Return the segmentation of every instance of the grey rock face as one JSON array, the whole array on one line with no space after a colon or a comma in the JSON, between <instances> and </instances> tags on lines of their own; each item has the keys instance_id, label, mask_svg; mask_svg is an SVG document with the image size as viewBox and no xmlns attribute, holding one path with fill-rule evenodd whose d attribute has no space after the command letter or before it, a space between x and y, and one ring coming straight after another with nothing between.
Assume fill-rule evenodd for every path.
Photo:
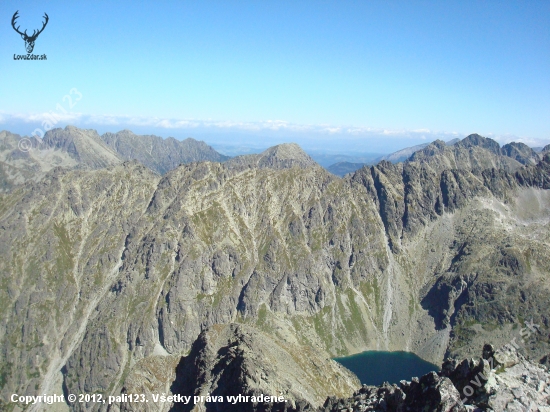
<instances>
[{"instance_id":1,"label":"grey rock face","mask_svg":"<svg viewBox=\"0 0 550 412\"><path fill-rule=\"evenodd\" d=\"M495 394L495 388L491 385L494 374L491 370L493 366L498 364L491 358L491 363L487 360L482 358L476 359L471 358L460 361L452 359L447 360L443 363L441 374L450 379L458 392L467 404L473 404L487 408L489 401L489 397Z\"/></svg>"},{"instance_id":2,"label":"grey rock face","mask_svg":"<svg viewBox=\"0 0 550 412\"><path fill-rule=\"evenodd\" d=\"M0 193L7 193L19 186L28 181L38 181L48 172L57 167L72 168L76 167L77 161L69 156L66 152L61 152L47 147L40 141L34 137L28 138L24 138L18 135L5 131L0 131Z\"/></svg>"},{"instance_id":3,"label":"grey rock face","mask_svg":"<svg viewBox=\"0 0 550 412\"><path fill-rule=\"evenodd\" d=\"M528 360L512 346L496 349L490 345L485 345L482 358L466 360L460 362L449 360L443 365L442 376L448 376L464 398L464 403L478 407L482 410L506 411L511 410L547 410L550 399L550 390L548 386L550 382L550 373L541 365Z\"/></svg>"},{"instance_id":4,"label":"grey rock face","mask_svg":"<svg viewBox=\"0 0 550 412\"><path fill-rule=\"evenodd\" d=\"M124 164L111 169L94 172L95 179L90 179L88 172L56 169L22 195L18 192L13 195L21 201L16 205L2 198L1 261L3 277L0 336L2 343L2 359L10 360L1 364L2 392L32 393L38 386L50 393L60 371L85 334L87 325L100 300L104 297L117 273L127 230L139 217L149 199L155 175L147 169L136 164ZM99 325L96 351L110 367L118 371L117 352L109 338L113 333ZM99 362L88 354L81 368L90 372L89 365ZM47 198L55 196L60 202L51 203ZM97 375L93 371L86 381L94 380ZM27 256L24 262L16 263L23 254ZM110 224L114 215L117 224ZM25 350L20 349L22 344L27 346Z\"/></svg>"},{"instance_id":5,"label":"grey rock face","mask_svg":"<svg viewBox=\"0 0 550 412\"><path fill-rule=\"evenodd\" d=\"M103 142L95 130L89 130L79 129L73 126L68 126L64 129L58 128L47 131L43 139L43 144L48 148L65 152L72 158L75 159L80 167L85 168L97 169L114 165L121 163L121 159Z\"/></svg>"},{"instance_id":6,"label":"grey rock face","mask_svg":"<svg viewBox=\"0 0 550 412\"><path fill-rule=\"evenodd\" d=\"M426 164L439 173L445 170L456 169L467 170L479 173L484 170L495 169L500 169L504 171L511 172L519 169L522 165L520 162L502 154L500 146L496 141L474 134L465 138L451 146L447 146L443 141L437 140L424 148L414 153L409 160Z\"/></svg>"},{"instance_id":7,"label":"grey rock face","mask_svg":"<svg viewBox=\"0 0 550 412\"><path fill-rule=\"evenodd\" d=\"M166 139L152 135L136 135L127 129L116 133L105 133L100 138L121 158L125 160L136 160L151 169L162 175L182 164L201 161L213 161L222 162L230 158L220 154L203 142L190 138L180 141L170 137Z\"/></svg>"},{"instance_id":8,"label":"grey rock face","mask_svg":"<svg viewBox=\"0 0 550 412\"><path fill-rule=\"evenodd\" d=\"M535 164L539 159L538 154L532 149L528 146L522 143L518 142L513 142L503 146L501 149L502 154L516 160L522 164Z\"/></svg>"},{"instance_id":9,"label":"grey rock face","mask_svg":"<svg viewBox=\"0 0 550 412\"><path fill-rule=\"evenodd\" d=\"M359 390L354 393L353 397L345 399L328 398L321 411L325 412L340 411L390 411L394 412L423 411L452 412L466 412L467 410L460 398L460 394L448 378L439 376L434 371L418 379L414 378L411 382L402 381L399 386L395 385L385 384L378 387L365 385Z\"/></svg>"}]
</instances>

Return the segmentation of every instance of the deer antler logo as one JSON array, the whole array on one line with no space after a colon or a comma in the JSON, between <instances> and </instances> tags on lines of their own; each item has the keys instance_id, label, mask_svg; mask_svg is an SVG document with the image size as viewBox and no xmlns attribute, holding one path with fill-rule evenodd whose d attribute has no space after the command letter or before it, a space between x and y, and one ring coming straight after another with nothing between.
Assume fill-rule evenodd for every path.
<instances>
[{"instance_id":1,"label":"deer antler logo","mask_svg":"<svg viewBox=\"0 0 550 412\"><path fill-rule=\"evenodd\" d=\"M39 34L43 31L47 24L49 19L48 15L44 12L45 23L44 21L43 26L39 31L34 30L31 36L27 35L27 30L24 32L19 31L19 26L15 27L16 21L18 17L18 11L16 11L12 18L12 26L17 33L21 35L21 36L25 42L25 46L28 54L33 52L35 42Z\"/></svg>"}]
</instances>

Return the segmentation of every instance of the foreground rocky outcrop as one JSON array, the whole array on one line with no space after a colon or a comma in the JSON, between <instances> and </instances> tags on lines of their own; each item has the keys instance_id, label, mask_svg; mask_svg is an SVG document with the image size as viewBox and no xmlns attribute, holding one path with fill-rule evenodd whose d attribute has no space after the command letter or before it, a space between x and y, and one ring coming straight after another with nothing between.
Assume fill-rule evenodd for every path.
<instances>
[{"instance_id":1,"label":"foreground rocky outcrop","mask_svg":"<svg viewBox=\"0 0 550 412\"><path fill-rule=\"evenodd\" d=\"M111 410L160 412L165 411L294 411L304 409L313 410L321 406L328 395L342 397L350 396L360 384L356 376L337 362L330 359L328 354L319 348L313 348L270 335L248 325L237 324L221 325L217 324L201 333L186 356L180 357L169 355L161 350L133 366L129 372L122 390L123 394L145 394L152 402L142 404L119 402L111 405ZM153 393L177 397L178 401L153 403ZM282 401L270 402L244 400L248 397L270 396ZM195 401L202 396L203 400Z\"/></svg>"},{"instance_id":2,"label":"foreground rocky outcrop","mask_svg":"<svg viewBox=\"0 0 550 412\"><path fill-rule=\"evenodd\" d=\"M529 411L550 412L550 371L542 365L529 361L512 347L496 350L490 345L485 345L482 357L475 359L465 359L461 361L450 359L444 362L441 373L433 372L411 381L401 381L399 385L387 383L378 387L365 385L350 398L340 399L330 396L320 410L324 412L349 411L403 412L412 411L457 412L476 411L480 412Z\"/></svg>"},{"instance_id":3,"label":"foreground rocky outcrop","mask_svg":"<svg viewBox=\"0 0 550 412\"><path fill-rule=\"evenodd\" d=\"M460 399L460 394L448 378L438 376L435 371L420 378L414 378L411 382L403 381L398 385L386 383L378 387L365 385L354 393L353 397L345 399L329 398L320 410L324 412L349 411L390 411L394 412L417 411L460 412L466 411Z\"/></svg>"},{"instance_id":4,"label":"foreground rocky outcrop","mask_svg":"<svg viewBox=\"0 0 550 412\"><path fill-rule=\"evenodd\" d=\"M112 410L131 411L195 411L296 412L300 411L321 412L416 412L420 411L441 412L459 412L550 411L550 372L545 366L528 360L511 345L497 350L491 345L485 345L482 357L459 360L449 359L444 362L440 372L431 372L421 377L395 384L385 383L379 386L364 385L353 392L358 386L358 381L351 373L319 352L276 339L248 326L232 324L228 325L216 325L201 334L188 355L178 360L170 356L156 356L155 361L146 366L139 364L131 371L122 393L145 393L152 399L151 394L163 392L177 397L175 402L142 404L122 403L113 405ZM285 399L279 402L250 401L259 395ZM242 401L235 401L240 394Z\"/></svg>"},{"instance_id":5,"label":"foreground rocky outcrop","mask_svg":"<svg viewBox=\"0 0 550 412\"><path fill-rule=\"evenodd\" d=\"M184 395L205 395L222 396L225 401L228 396L263 394L274 396L282 396L291 407L301 404L322 405L328 394L335 396L349 396L359 384L357 377L338 363L330 359L328 354L321 349L289 342L265 333L246 325L232 324L228 325L216 325L201 334L186 357L182 358L176 369L176 379L172 387L172 392ZM232 405L225 403L223 410L230 411L253 411L257 408L249 402ZM204 408L216 410L218 405L205 403ZM180 407L176 406L173 410L191 410L191 407Z\"/></svg>"}]
</instances>

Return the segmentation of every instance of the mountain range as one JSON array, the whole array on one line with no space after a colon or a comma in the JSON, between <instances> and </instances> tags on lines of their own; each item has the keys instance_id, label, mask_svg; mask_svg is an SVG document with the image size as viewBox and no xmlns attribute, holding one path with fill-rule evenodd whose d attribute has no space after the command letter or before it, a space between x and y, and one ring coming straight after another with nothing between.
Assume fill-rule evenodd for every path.
<instances>
[{"instance_id":1,"label":"mountain range","mask_svg":"<svg viewBox=\"0 0 550 412\"><path fill-rule=\"evenodd\" d=\"M170 137L166 139L152 135L136 135L127 129L116 133L106 133L100 136L95 130L80 129L73 126L68 126L63 129L57 128L46 132L43 139L23 137L4 131L0 132L0 189L7 192L15 185L23 183L28 180L39 180L48 172L58 166L67 169L81 169L92 170L119 164L126 160L136 160L153 171L162 175L184 163L209 160L222 162L230 158L217 152L205 143L189 138L182 141Z\"/></svg>"},{"instance_id":2,"label":"mountain range","mask_svg":"<svg viewBox=\"0 0 550 412\"><path fill-rule=\"evenodd\" d=\"M538 154L518 143L500 147L496 141L474 134L450 145L438 140L412 153L406 162L381 161L340 178L323 169L295 144L282 144L259 154L236 157L226 161L202 143L163 141L149 135L141 139L127 131L99 136L94 131L66 128L49 131L42 142L44 149L22 152L16 148L22 138L2 131L3 193L0 197L0 348L4 361L0 366L1 409L14 410L10 394L93 393L109 396L139 392L191 395L283 394L288 404L266 406L247 404L236 410L335 410L371 397L371 389L360 392L357 378L330 358L370 350L407 350L435 363L478 356L484 344L507 345L528 320L538 328L521 348L523 361L505 363L492 391L506 393L503 379L513 373L513 365L545 371L550 348L550 321L546 304L550 296L550 146ZM423 387L433 388L434 410L458 410L481 405L481 398L454 399L461 390L457 361L444 373L421 380ZM161 404L133 405L121 400L108 410L191 410L194 405ZM412 400L419 388L412 384L380 390L390 397L405 394ZM107 410L106 406L90 402L69 404L72 411ZM484 361L459 368L466 376ZM512 398L501 402L525 402L511 388ZM543 387L535 402L548 399ZM217 410L214 404L200 410Z\"/></svg>"},{"instance_id":3,"label":"mountain range","mask_svg":"<svg viewBox=\"0 0 550 412\"><path fill-rule=\"evenodd\" d=\"M431 143L426 143L402 149L396 152L376 158L370 163L354 163L345 161L336 163L327 167L328 171L341 177L348 173L354 172L364 166L372 164L376 164L383 160L389 161L393 163L399 163L408 160L417 152L421 152ZM540 148L538 152L523 143L517 142L512 142L502 147L498 146L498 153L514 159L523 164L532 164L540 160L540 153L547 151L548 146L544 148ZM453 146L461 141L461 139L454 139L445 143L446 146ZM471 141L475 135L471 135L462 141L461 145L467 144L466 142ZM492 141L497 145L499 143Z\"/></svg>"}]
</instances>

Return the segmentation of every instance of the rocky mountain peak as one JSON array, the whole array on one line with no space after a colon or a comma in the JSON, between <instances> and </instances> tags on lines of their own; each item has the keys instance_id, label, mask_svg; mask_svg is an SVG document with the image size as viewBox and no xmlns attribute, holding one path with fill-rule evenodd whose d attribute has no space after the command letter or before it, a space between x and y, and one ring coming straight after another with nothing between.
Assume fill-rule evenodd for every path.
<instances>
[{"instance_id":1,"label":"rocky mountain peak","mask_svg":"<svg viewBox=\"0 0 550 412\"><path fill-rule=\"evenodd\" d=\"M475 147L480 147L485 149L495 154L500 154L500 145L495 140L488 138L482 136L476 133L475 133L468 136L455 144L456 147L468 148Z\"/></svg>"},{"instance_id":2,"label":"rocky mountain peak","mask_svg":"<svg viewBox=\"0 0 550 412\"><path fill-rule=\"evenodd\" d=\"M281 144L268 149L262 153L262 157L259 164L291 164L292 166L305 167L313 166L317 164L297 143L286 143L285 144Z\"/></svg>"},{"instance_id":3,"label":"rocky mountain peak","mask_svg":"<svg viewBox=\"0 0 550 412\"><path fill-rule=\"evenodd\" d=\"M512 158L523 164L535 164L538 160L538 156L536 152L531 148L525 144L520 142L512 142L503 146L501 149L502 154Z\"/></svg>"},{"instance_id":4,"label":"rocky mountain peak","mask_svg":"<svg viewBox=\"0 0 550 412\"><path fill-rule=\"evenodd\" d=\"M94 169L108 166L120 163L120 159L101 139L97 131L90 129L81 129L69 125L64 128L66 129L58 128L53 129L45 133L43 140L45 147L63 151L69 154L69 156L78 161L81 167Z\"/></svg>"},{"instance_id":5,"label":"rocky mountain peak","mask_svg":"<svg viewBox=\"0 0 550 412\"><path fill-rule=\"evenodd\" d=\"M29 180L39 180L54 167L61 167L69 169L98 169L118 164L126 160L136 160L145 166L161 175L183 164L200 161L223 162L229 158L217 152L204 142L189 138L182 141L172 137L164 138L153 135L138 135L127 129L114 133L106 133L101 136L94 129L81 129L71 125L49 130L41 141L33 136L24 138L6 131L0 132L0 192L10 192L12 188ZM29 151L19 149L18 146L22 139L29 139Z\"/></svg>"},{"instance_id":6,"label":"rocky mountain peak","mask_svg":"<svg viewBox=\"0 0 550 412\"><path fill-rule=\"evenodd\" d=\"M5 130L1 130L3 131L0 131L0 150L12 150L16 148L17 148L17 144L18 142L21 138L21 136L17 135Z\"/></svg>"},{"instance_id":7,"label":"rocky mountain peak","mask_svg":"<svg viewBox=\"0 0 550 412\"><path fill-rule=\"evenodd\" d=\"M297 144L295 143L285 143L270 148L259 154L238 156L225 163L229 168L238 169L250 167L254 167L274 169L283 169L297 167L302 169L319 165Z\"/></svg>"},{"instance_id":8,"label":"rocky mountain peak","mask_svg":"<svg viewBox=\"0 0 550 412\"><path fill-rule=\"evenodd\" d=\"M471 171L475 170L479 171L493 168L498 169L502 169L511 172L519 169L524 164L533 164L538 158L535 152L533 161L529 160L530 153L525 152L523 147L511 145L508 150L501 150L500 145L494 140L476 134L472 134L450 146L439 140L434 142L422 149L416 152L409 158L409 162L419 162L428 165L435 170L442 171L446 169L462 169ZM512 153L511 157L508 153Z\"/></svg>"},{"instance_id":9,"label":"rocky mountain peak","mask_svg":"<svg viewBox=\"0 0 550 412\"><path fill-rule=\"evenodd\" d=\"M69 146L74 146L74 140L90 140L101 139L95 130L90 130L80 129L70 125L69 125L64 128L55 128L46 132L42 142L52 148L63 149L69 152Z\"/></svg>"},{"instance_id":10,"label":"rocky mountain peak","mask_svg":"<svg viewBox=\"0 0 550 412\"><path fill-rule=\"evenodd\" d=\"M446 146L445 142L440 140L436 140L423 148L413 153L412 154L409 160L413 161L428 156L435 156L433 155L444 153Z\"/></svg>"}]
</instances>

